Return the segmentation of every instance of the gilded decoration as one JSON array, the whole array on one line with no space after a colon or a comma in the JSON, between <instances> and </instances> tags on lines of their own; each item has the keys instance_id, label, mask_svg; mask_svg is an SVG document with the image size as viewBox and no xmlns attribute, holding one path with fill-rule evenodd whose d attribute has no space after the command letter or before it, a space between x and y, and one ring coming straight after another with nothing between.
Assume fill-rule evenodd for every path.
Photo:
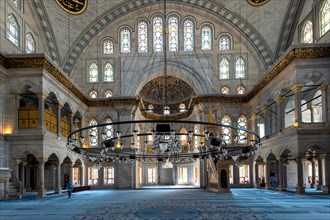
<instances>
[{"instance_id":1,"label":"gilded decoration","mask_svg":"<svg viewBox=\"0 0 330 220\"><path fill-rule=\"evenodd\" d=\"M145 85L141 90L139 95L142 99L150 103L154 103L169 104L174 104L178 103L183 102L190 99L194 95L194 91L189 84L180 79L176 77L170 76L166 77L158 77L152 80Z\"/></svg>"},{"instance_id":2,"label":"gilded decoration","mask_svg":"<svg viewBox=\"0 0 330 220\"><path fill-rule=\"evenodd\" d=\"M247 0L250 5L256 6L260 6L265 4L271 0Z\"/></svg>"},{"instance_id":3,"label":"gilded decoration","mask_svg":"<svg viewBox=\"0 0 330 220\"><path fill-rule=\"evenodd\" d=\"M87 6L88 0L56 0L57 4L65 11L71 14L76 15L80 14L84 12Z\"/></svg>"}]
</instances>

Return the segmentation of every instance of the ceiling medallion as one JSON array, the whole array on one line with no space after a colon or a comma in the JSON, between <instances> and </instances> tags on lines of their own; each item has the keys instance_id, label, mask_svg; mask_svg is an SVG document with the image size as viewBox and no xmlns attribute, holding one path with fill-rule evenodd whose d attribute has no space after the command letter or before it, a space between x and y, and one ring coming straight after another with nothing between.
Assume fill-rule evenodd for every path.
<instances>
[{"instance_id":1,"label":"ceiling medallion","mask_svg":"<svg viewBox=\"0 0 330 220\"><path fill-rule=\"evenodd\" d=\"M254 6L260 6L264 4L265 4L271 0L247 0L249 4L253 5Z\"/></svg>"},{"instance_id":2,"label":"ceiling medallion","mask_svg":"<svg viewBox=\"0 0 330 220\"><path fill-rule=\"evenodd\" d=\"M83 13L85 10L86 9L88 0L56 0L57 3L62 9L71 14L76 15Z\"/></svg>"}]
</instances>

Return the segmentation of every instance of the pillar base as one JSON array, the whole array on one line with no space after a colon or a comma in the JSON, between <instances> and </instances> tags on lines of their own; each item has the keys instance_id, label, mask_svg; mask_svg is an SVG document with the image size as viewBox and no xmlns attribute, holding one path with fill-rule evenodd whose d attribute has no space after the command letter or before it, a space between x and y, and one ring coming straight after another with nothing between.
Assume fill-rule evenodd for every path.
<instances>
[{"instance_id":1,"label":"pillar base","mask_svg":"<svg viewBox=\"0 0 330 220\"><path fill-rule=\"evenodd\" d=\"M58 194L62 194L62 188L60 187L56 187L55 189L55 193Z\"/></svg>"},{"instance_id":2,"label":"pillar base","mask_svg":"<svg viewBox=\"0 0 330 220\"><path fill-rule=\"evenodd\" d=\"M303 186L296 186L296 192L297 194L301 194L305 193L305 187Z\"/></svg>"},{"instance_id":3,"label":"pillar base","mask_svg":"<svg viewBox=\"0 0 330 220\"><path fill-rule=\"evenodd\" d=\"M42 197L40 198L46 197L46 189L38 189L38 197Z\"/></svg>"},{"instance_id":4,"label":"pillar base","mask_svg":"<svg viewBox=\"0 0 330 220\"><path fill-rule=\"evenodd\" d=\"M279 185L278 187L278 191L286 191L286 188L288 188L284 185Z\"/></svg>"},{"instance_id":5,"label":"pillar base","mask_svg":"<svg viewBox=\"0 0 330 220\"><path fill-rule=\"evenodd\" d=\"M322 185L317 185L317 190L322 190Z\"/></svg>"},{"instance_id":6,"label":"pillar base","mask_svg":"<svg viewBox=\"0 0 330 220\"><path fill-rule=\"evenodd\" d=\"M322 188L324 193L329 194L330 194L330 185L323 185Z\"/></svg>"}]
</instances>

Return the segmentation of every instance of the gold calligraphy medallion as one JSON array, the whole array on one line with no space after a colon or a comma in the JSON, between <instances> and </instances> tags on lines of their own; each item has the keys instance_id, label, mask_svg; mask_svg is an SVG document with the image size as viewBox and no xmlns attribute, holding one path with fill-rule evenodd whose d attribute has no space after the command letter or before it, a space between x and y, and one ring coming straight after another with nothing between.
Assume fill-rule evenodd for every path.
<instances>
[{"instance_id":1,"label":"gold calligraphy medallion","mask_svg":"<svg viewBox=\"0 0 330 220\"><path fill-rule=\"evenodd\" d=\"M62 9L71 14L77 15L83 13L85 10L86 9L88 0L56 0L57 3Z\"/></svg>"},{"instance_id":2,"label":"gold calligraphy medallion","mask_svg":"<svg viewBox=\"0 0 330 220\"><path fill-rule=\"evenodd\" d=\"M253 5L254 6L260 6L264 4L265 4L271 0L247 0L249 4Z\"/></svg>"}]
</instances>

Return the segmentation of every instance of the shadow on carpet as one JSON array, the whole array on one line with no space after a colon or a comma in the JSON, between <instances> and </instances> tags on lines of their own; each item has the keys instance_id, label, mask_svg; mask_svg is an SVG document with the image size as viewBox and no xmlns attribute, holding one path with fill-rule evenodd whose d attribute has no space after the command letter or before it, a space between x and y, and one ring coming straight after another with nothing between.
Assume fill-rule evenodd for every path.
<instances>
[{"instance_id":1,"label":"shadow on carpet","mask_svg":"<svg viewBox=\"0 0 330 220\"><path fill-rule=\"evenodd\" d=\"M98 220L113 219L120 220L124 219L127 220L140 219L159 220L159 219L163 220L182 219L180 220L221 219L230 220L234 219L255 220L266 220L270 219L268 216L262 213L257 213L248 208L231 205L226 205L221 203L213 202L178 200L161 200L147 201L141 200L143 201L137 201L126 203L113 203L108 206L103 206L87 210L85 213L80 213L79 215L73 216L73 220Z\"/></svg>"}]
</instances>

